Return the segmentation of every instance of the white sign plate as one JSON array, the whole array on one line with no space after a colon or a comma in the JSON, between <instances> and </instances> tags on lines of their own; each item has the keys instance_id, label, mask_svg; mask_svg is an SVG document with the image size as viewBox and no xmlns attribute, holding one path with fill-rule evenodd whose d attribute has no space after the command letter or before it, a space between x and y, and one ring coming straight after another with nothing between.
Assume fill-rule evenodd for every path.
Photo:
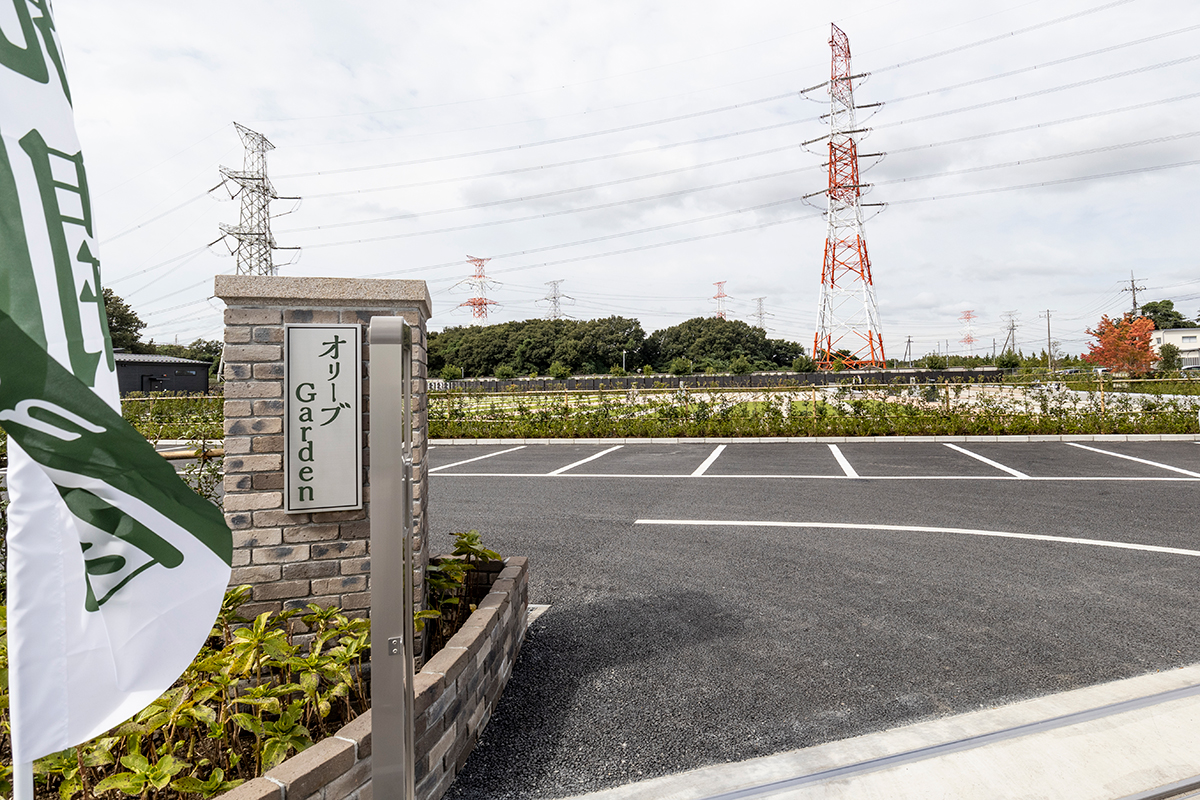
<instances>
[{"instance_id":1,"label":"white sign plate","mask_svg":"<svg viewBox=\"0 0 1200 800\"><path fill-rule=\"evenodd\" d=\"M284 355L284 437L285 511L292 513L360 509L362 505L362 370L361 328L357 325L289 324L285 326Z\"/></svg>"}]
</instances>

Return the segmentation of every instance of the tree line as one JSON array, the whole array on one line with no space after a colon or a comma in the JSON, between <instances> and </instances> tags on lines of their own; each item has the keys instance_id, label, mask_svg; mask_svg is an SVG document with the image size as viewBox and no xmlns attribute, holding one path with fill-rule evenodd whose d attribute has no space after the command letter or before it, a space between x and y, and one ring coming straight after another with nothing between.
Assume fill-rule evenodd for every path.
<instances>
[{"instance_id":1,"label":"tree line","mask_svg":"<svg viewBox=\"0 0 1200 800\"><path fill-rule=\"evenodd\" d=\"M429 373L446 378L531 375L565 377L574 374L618 374L642 371L683 374L698 372L749 372L812 367L803 347L796 342L767 338L765 331L741 321L701 316L647 335L637 319L616 316L593 320L552 320L536 319L485 326L458 326L428 334Z\"/></svg>"}]
</instances>

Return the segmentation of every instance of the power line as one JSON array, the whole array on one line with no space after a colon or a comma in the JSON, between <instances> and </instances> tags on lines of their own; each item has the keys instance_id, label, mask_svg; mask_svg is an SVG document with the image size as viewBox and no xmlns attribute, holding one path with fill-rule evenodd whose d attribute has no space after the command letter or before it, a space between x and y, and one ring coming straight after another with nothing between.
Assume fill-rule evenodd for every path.
<instances>
[{"instance_id":1,"label":"power line","mask_svg":"<svg viewBox=\"0 0 1200 800\"><path fill-rule=\"evenodd\" d=\"M915 122L920 122L1017 101L1023 100L1107 81L1190 62L1200 60L1200 55L1193 55L1159 63L1035 91L1015 96L933 113L905 120L875 126L876 130L894 127Z\"/></svg>"},{"instance_id":2,"label":"power line","mask_svg":"<svg viewBox=\"0 0 1200 800\"><path fill-rule=\"evenodd\" d=\"M687 171L691 168L685 168L652 174L619 179L590 185L571 187L558 190L467 205L433 210L299 228L287 229L285 233L308 232L373 224L488 208L514 203L525 202L615 186ZM819 166L807 166L687 189L631 200L625 200L594 206L587 210L610 207L616 205L660 199L695 192L727 187L744 183L784 176L820 168ZM555 214L537 215L552 216Z\"/></svg>"},{"instance_id":3,"label":"power line","mask_svg":"<svg viewBox=\"0 0 1200 800\"><path fill-rule=\"evenodd\" d=\"M607 235L556 246L563 247L591 243L608 239L660 230L724 217L736 214L759 210L789 203L798 202L803 198L795 196L751 207L740 208L691 219ZM413 234L405 233L348 241L303 245L308 249L369 243L408 237ZM488 223L469 226L460 226L460 229L470 227L480 227ZM440 266L448 266L460 262L448 262Z\"/></svg>"},{"instance_id":4,"label":"power line","mask_svg":"<svg viewBox=\"0 0 1200 800\"><path fill-rule=\"evenodd\" d=\"M927 202L1042 187L1095 180L1137 174L1154 172L1196 165L1200 163L1199 159L1188 161L1155 166L1130 169L1099 174L1073 177L1034 183L949 194L923 198L916 198L894 201L890 201L887 205L900 205L923 202Z\"/></svg>"},{"instance_id":5,"label":"power line","mask_svg":"<svg viewBox=\"0 0 1200 800\"><path fill-rule=\"evenodd\" d=\"M913 59L872 71L875 74L886 72L988 44L1009 38L1119 6L1127 4L1135 0L1116 0L1105 5L1099 6L1013 31L984 39Z\"/></svg>"},{"instance_id":6,"label":"power line","mask_svg":"<svg viewBox=\"0 0 1200 800\"><path fill-rule=\"evenodd\" d=\"M1134 46L1193 31L1200 30L1200 25L1194 25L1114 45L1002 73L987 76L929 91L903 96L885 101L888 105L908 100L937 94L1026 73L1051 66L1055 66L1129 47Z\"/></svg>"},{"instance_id":7,"label":"power line","mask_svg":"<svg viewBox=\"0 0 1200 800\"><path fill-rule=\"evenodd\" d=\"M666 149L665 145L607 154L547 164L543 164L466 176L459 176L412 183L305 195L308 199L335 197L400 189L415 188L517 174L586 163ZM654 177L718 165L775 153L796 149L797 145L789 144L784 146L714 161L706 162L642 177ZM688 144L719 138L725 138L734 134L725 134L718 137L710 137L681 144ZM680 146L672 143L669 147Z\"/></svg>"},{"instance_id":8,"label":"power line","mask_svg":"<svg viewBox=\"0 0 1200 800\"><path fill-rule=\"evenodd\" d=\"M1200 136L1200 130L1174 135L1077 151L1029 158L1008 162L960 169L909 177L875 181L874 186L905 183L950 176L966 174L1062 159L1162 143Z\"/></svg>"},{"instance_id":9,"label":"power line","mask_svg":"<svg viewBox=\"0 0 1200 800\"><path fill-rule=\"evenodd\" d=\"M286 178L299 177L307 177L324 174L339 174L385 168L409 166L521 150L617 133L681 121L786 99L792 99L798 96L797 92L792 91L784 93L701 111L562 137L475 151L471 151L399 162L337 169L306 173L298 173L281 176ZM813 118L805 121L814 121L819 118Z\"/></svg>"}]
</instances>

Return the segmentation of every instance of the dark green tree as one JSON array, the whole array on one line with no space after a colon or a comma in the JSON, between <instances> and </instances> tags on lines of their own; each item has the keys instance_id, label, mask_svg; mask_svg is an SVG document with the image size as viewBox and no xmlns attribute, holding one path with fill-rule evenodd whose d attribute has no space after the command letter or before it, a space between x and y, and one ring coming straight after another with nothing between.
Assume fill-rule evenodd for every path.
<instances>
[{"instance_id":1,"label":"dark green tree","mask_svg":"<svg viewBox=\"0 0 1200 800\"><path fill-rule=\"evenodd\" d=\"M146 347L150 348L144 352L151 352L161 355L205 361L209 363L209 373L215 375L222 354L223 344L217 340L197 339L187 345L166 344L162 345L155 344L152 340Z\"/></svg>"},{"instance_id":2,"label":"dark green tree","mask_svg":"<svg viewBox=\"0 0 1200 800\"><path fill-rule=\"evenodd\" d=\"M995 366L1005 369L1015 369L1020 367L1021 363L1021 358L1017 353L1010 349L998 356L995 361Z\"/></svg>"},{"instance_id":3,"label":"dark green tree","mask_svg":"<svg viewBox=\"0 0 1200 800\"><path fill-rule=\"evenodd\" d=\"M140 341L141 331L146 325L125 301L108 288L103 288L103 296L110 334L114 349L135 353L155 353L154 347Z\"/></svg>"},{"instance_id":4,"label":"dark green tree","mask_svg":"<svg viewBox=\"0 0 1200 800\"><path fill-rule=\"evenodd\" d=\"M1170 300L1161 300L1145 304L1141 308L1141 314L1153 320L1156 330L1167 330L1177 328L1193 328L1198 327L1197 323L1187 318L1174 308L1174 303Z\"/></svg>"},{"instance_id":5,"label":"dark green tree","mask_svg":"<svg viewBox=\"0 0 1200 800\"><path fill-rule=\"evenodd\" d=\"M1168 343L1161 345L1159 351L1159 360L1157 368L1162 371L1178 371L1181 367L1181 357L1179 348L1175 345Z\"/></svg>"},{"instance_id":6,"label":"dark green tree","mask_svg":"<svg viewBox=\"0 0 1200 800\"><path fill-rule=\"evenodd\" d=\"M753 327L744 322L713 317L697 317L675 326L654 332L646 341L643 356L659 370L664 372L676 358L684 358L702 367L725 368L739 356L748 359L756 369L775 369L788 366L805 351L799 344L782 340L768 340L763 329Z\"/></svg>"}]
</instances>

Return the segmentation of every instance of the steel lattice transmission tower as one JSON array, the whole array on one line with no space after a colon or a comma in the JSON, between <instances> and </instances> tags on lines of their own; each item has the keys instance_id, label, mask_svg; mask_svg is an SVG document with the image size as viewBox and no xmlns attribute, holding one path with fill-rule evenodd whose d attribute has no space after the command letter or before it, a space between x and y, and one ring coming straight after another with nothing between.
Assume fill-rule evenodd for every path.
<instances>
[{"instance_id":1,"label":"steel lattice transmission tower","mask_svg":"<svg viewBox=\"0 0 1200 800\"><path fill-rule=\"evenodd\" d=\"M819 369L833 369L839 360L848 367L885 366L884 349L863 224L857 145L855 135L863 131L857 127L852 81L851 59L848 36L835 25L831 25L832 64L829 84L830 106L830 130L828 146L827 230L816 333L814 339L813 356ZM850 356L838 356L839 349L848 351Z\"/></svg>"},{"instance_id":2,"label":"steel lattice transmission tower","mask_svg":"<svg viewBox=\"0 0 1200 800\"><path fill-rule=\"evenodd\" d=\"M727 314L725 306L725 301L728 297L723 288L728 281L721 281L712 284L717 287L717 291L713 298L717 303L717 308L714 316L723 320L727 319Z\"/></svg>"},{"instance_id":3,"label":"steel lattice transmission tower","mask_svg":"<svg viewBox=\"0 0 1200 800\"><path fill-rule=\"evenodd\" d=\"M769 312L765 312L764 305L765 297L754 298L755 306L755 311L749 315L752 319L756 320L757 327L766 330L765 321L768 316L774 316Z\"/></svg>"},{"instance_id":4,"label":"steel lattice transmission tower","mask_svg":"<svg viewBox=\"0 0 1200 800\"><path fill-rule=\"evenodd\" d=\"M267 174L266 153L276 148L265 136L235 122L235 126L245 147L244 166L241 171L220 167L226 188L231 183L237 186L236 191L230 190L230 197L241 196L240 218L237 225L220 224L222 234L235 240L236 274L275 275L278 269L274 262L273 252L277 249L300 250L296 247L282 248L277 246L270 230L270 202L279 198Z\"/></svg>"},{"instance_id":5,"label":"steel lattice transmission tower","mask_svg":"<svg viewBox=\"0 0 1200 800\"><path fill-rule=\"evenodd\" d=\"M977 316L973 310L967 310L960 315L959 320L964 323L965 329L965 334L959 341L968 346L968 355L973 355L973 346L976 340L973 329L973 323Z\"/></svg>"},{"instance_id":6,"label":"steel lattice transmission tower","mask_svg":"<svg viewBox=\"0 0 1200 800\"><path fill-rule=\"evenodd\" d=\"M574 302L575 298L561 293L560 285L566 279L558 279L560 280L549 281L544 284L551 287L547 296L535 302L541 302L545 301L551 303L546 317L551 320L557 320L561 319L565 316L561 310L560 305L560 301L564 299Z\"/></svg>"},{"instance_id":7,"label":"steel lattice transmission tower","mask_svg":"<svg viewBox=\"0 0 1200 800\"><path fill-rule=\"evenodd\" d=\"M472 309L473 319L486 322L489 306L498 305L497 301L486 298L487 289L498 284L487 277L484 271L485 264L492 259L473 257L468 255L467 260L475 266L475 271L472 277L460 281L458 285L465 284L469 286L475 291L476 295L460 304L458 308L468 307Z\"/></svg>"}]
</instances>

